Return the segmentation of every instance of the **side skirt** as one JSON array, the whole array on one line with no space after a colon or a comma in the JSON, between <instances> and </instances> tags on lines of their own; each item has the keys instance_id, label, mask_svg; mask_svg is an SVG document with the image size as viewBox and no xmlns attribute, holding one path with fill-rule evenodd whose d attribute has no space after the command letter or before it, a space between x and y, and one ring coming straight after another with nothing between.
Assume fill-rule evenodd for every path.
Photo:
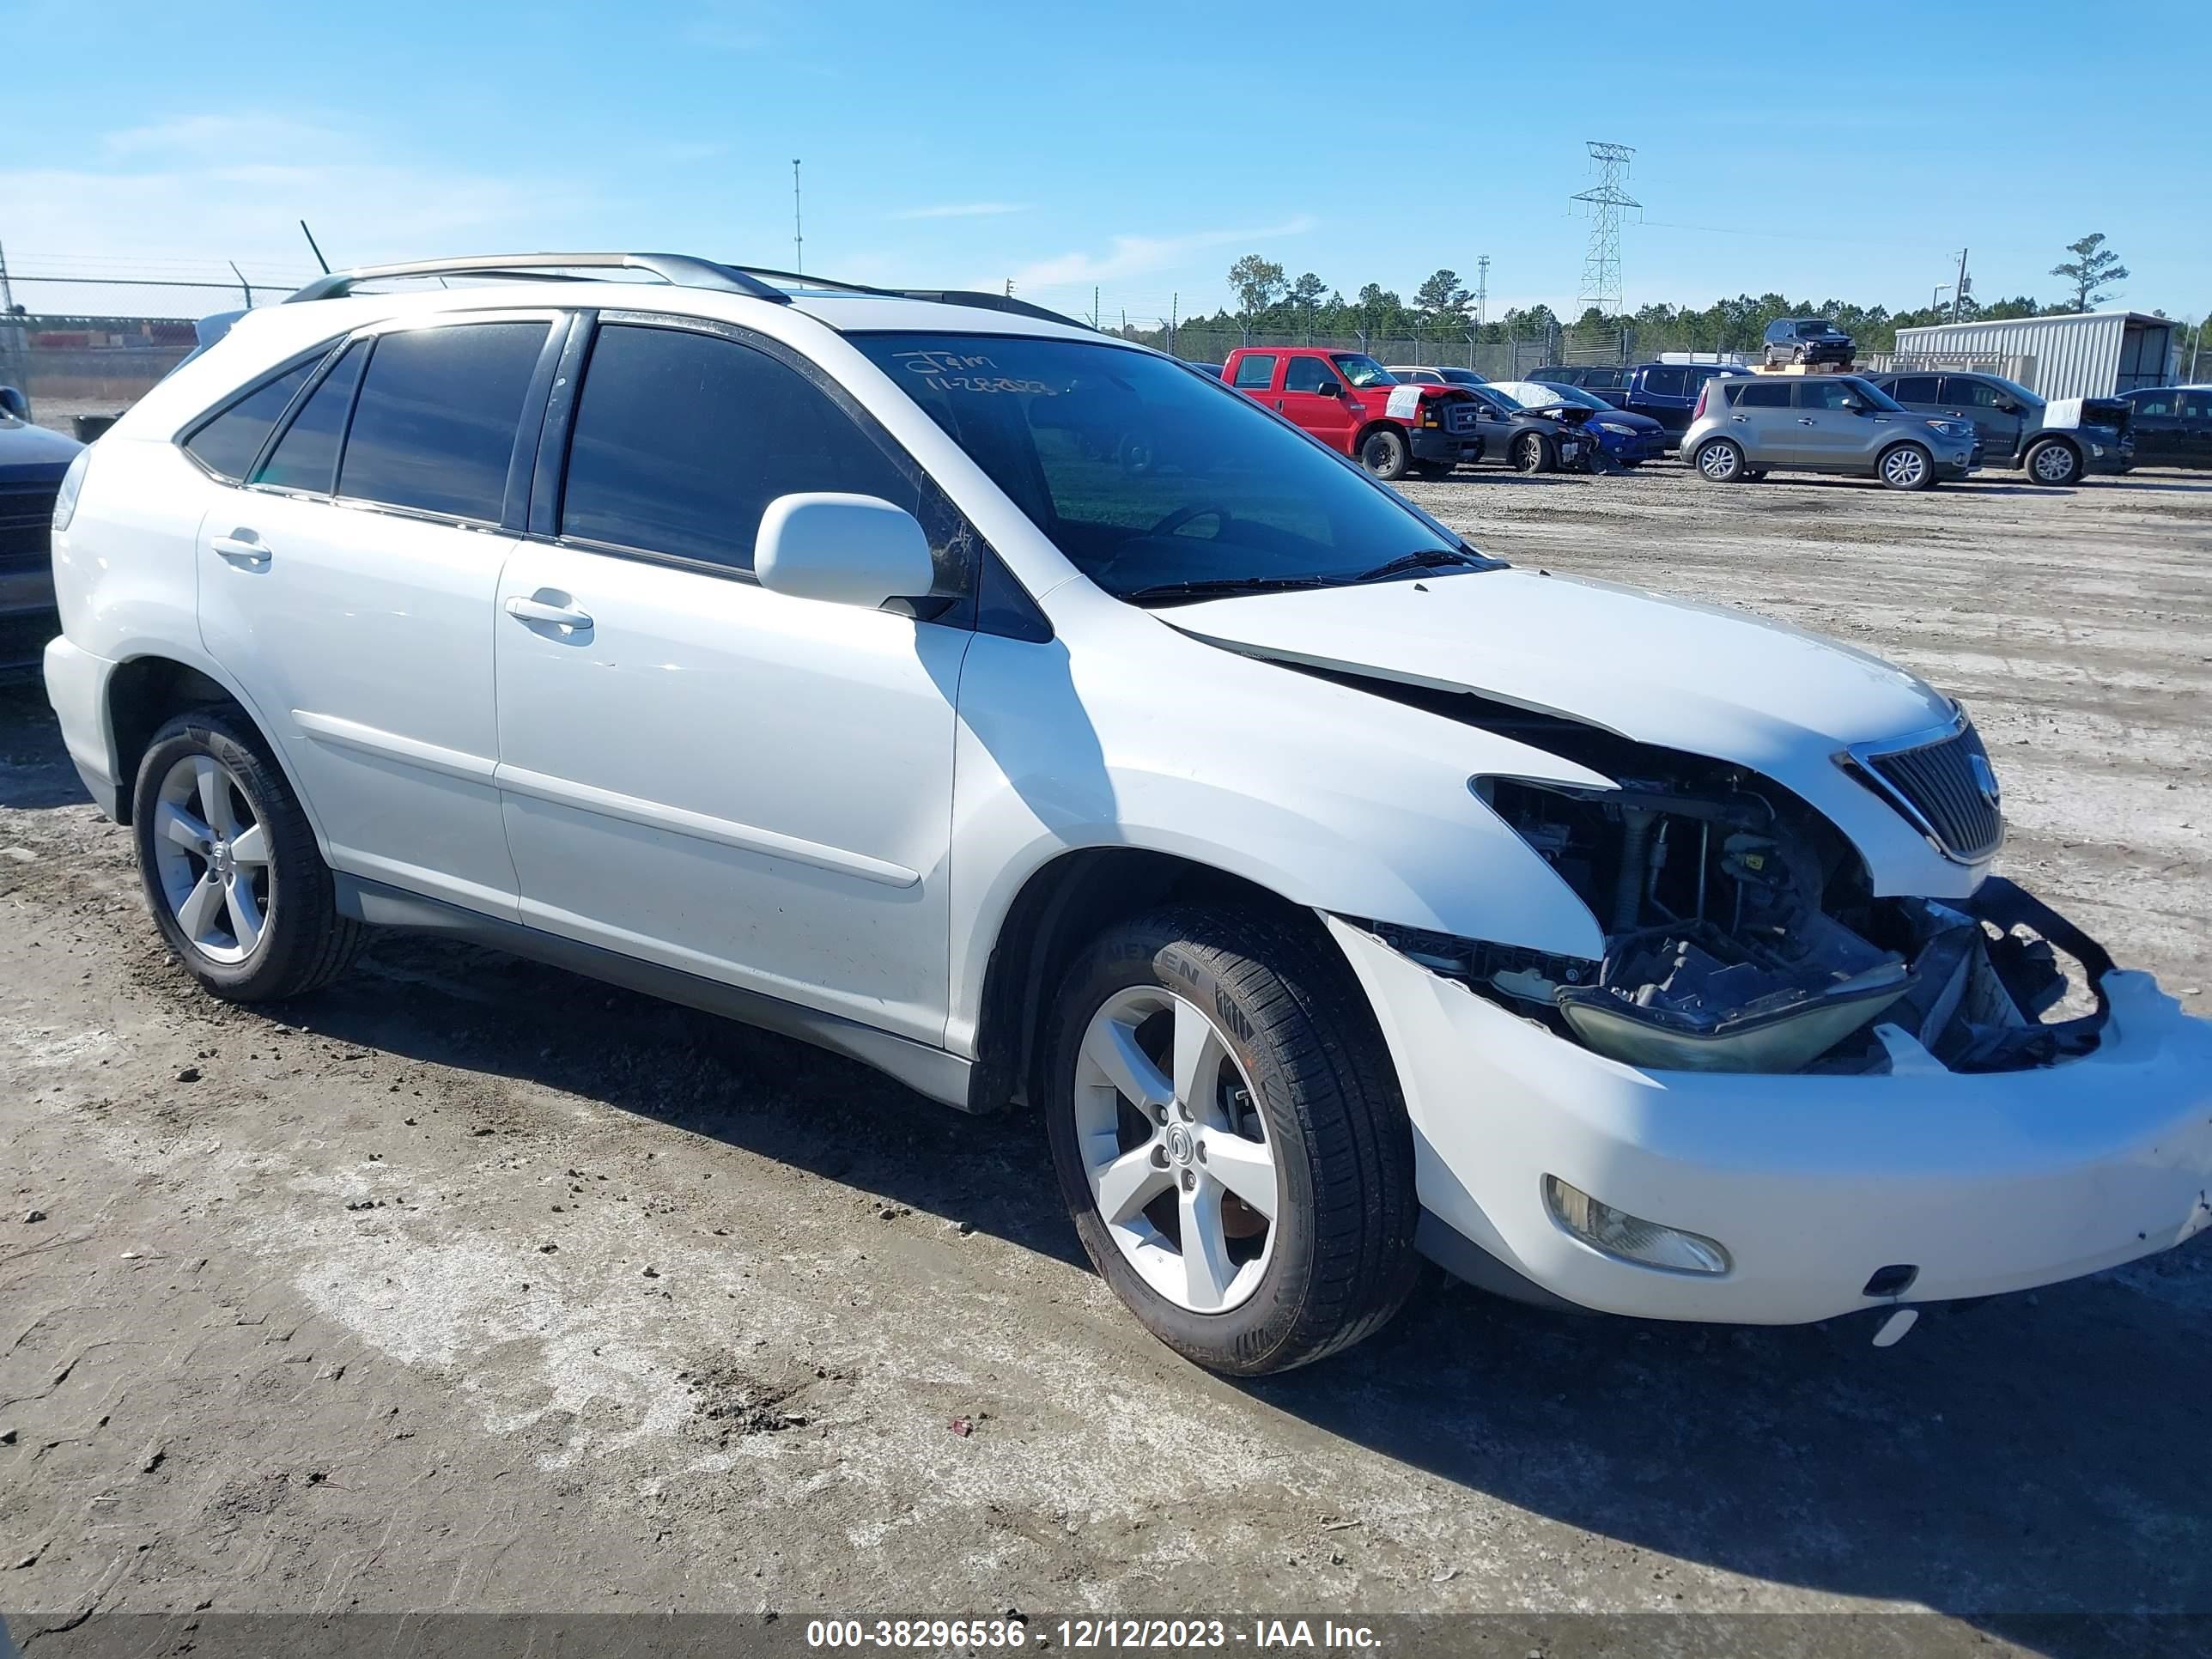
<instances>
[{"instance_id":1,"label":"side skirt","mask_svg":"<svg viewBox=\"0 0 2212 1659\"><path fill-rule=\"evenodd\" d=\"M951 1053L833 1014L565 938L364 878L333 872L338 912L372 926L457 938L802 1041L869 1064L922 1095L962 1110L984 1112L994 1109L970 1097L975 1063Z\"/></svg>"}]
</instances>

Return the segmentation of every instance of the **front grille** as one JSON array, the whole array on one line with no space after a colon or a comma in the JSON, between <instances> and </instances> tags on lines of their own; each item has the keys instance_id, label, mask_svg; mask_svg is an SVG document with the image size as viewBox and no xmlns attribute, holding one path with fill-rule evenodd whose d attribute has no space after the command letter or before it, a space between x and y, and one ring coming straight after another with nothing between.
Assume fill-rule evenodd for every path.
<instances>
[{"instance_id":1,"label":"front grille","mask_svg":"<svg viewBox=\"0 0 2212 1659\"><path fill-rule=\"evenodd\" d=\"M2003 824L1995 777L1978 736L1970 724L1950 736L1923 746L1863 757L1865 763L1899 810L1953 860L1976 864L1993 855L2003 841Z\"/></svg>"},{"instance_id":2,"label":"front grille","mask_svg":"<svg viewBox=\"0 0 2212 1659\"><path fill-rule=\"evenodd\" d=\"M1456 402L1448 406L1448 429L1454 433L1464 434L1474 431L1477 425L1479 412L1473 404L1462 402Z\"/></svg>"},{"instance_id":3,"label":"front grille","mask_svg":"<svg viewBox=\"0 0 2212 1659\"><path fill-rule=\"evenodd\" d=\"M0 485L0 568L28 568L43 565L50 556L50 531L58 486L53 483L44 483L30 486Z\"/></svg>"}]
</instances>

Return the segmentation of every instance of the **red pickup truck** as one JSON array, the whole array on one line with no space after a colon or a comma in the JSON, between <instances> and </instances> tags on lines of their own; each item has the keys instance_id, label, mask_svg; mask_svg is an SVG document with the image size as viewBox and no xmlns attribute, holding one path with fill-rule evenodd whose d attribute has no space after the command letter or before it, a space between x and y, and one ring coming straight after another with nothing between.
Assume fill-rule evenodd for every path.
<instances>
[{"instance_id":1,"label":"red pickup truck","mask_svg":"<svg viewBox=\"0 0 2212 1659\"><path fill-rule=\"evenodd\" d=\"M1222 367L1224 383L1277 410L1307 432L1356 460L1379 479L1395 480L1411 471L1432 477L1480 459L1484 444L1476 425L1480 410L1451 388L1399 383L1382 366L1364 354L1318 348L1246 348L1231 350Z\"/></svg>"}]
</instances>

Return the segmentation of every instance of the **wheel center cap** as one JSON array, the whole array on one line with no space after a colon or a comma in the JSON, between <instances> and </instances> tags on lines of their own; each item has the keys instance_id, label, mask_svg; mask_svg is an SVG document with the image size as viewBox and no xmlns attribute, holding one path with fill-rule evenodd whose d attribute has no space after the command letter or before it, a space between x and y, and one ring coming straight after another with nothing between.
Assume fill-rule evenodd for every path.
<instances>
[{"instance_id":1,"label":"wheel center cap","mask_svg":"<svg viewBox=\"0 0 2212 1659\"><path fill-rule=\"evenodd\" d=\"M209 858L211 869L219 876L226 876L231 872L234 862L232 849L226 841L216 841L210 844Z\"/></svg>"},{"instance_id":2,"label":"wheel center cap","mask_svg":"<svg viewBox=\"0 0 2212 1659\"><path fill-rule=\"evenodd\" d=\"M1170 1159L1177 1164L1188 1164L1194 1158L1195 1144L1194 1138L1186 1127L1179 1123L1170 1126L1166 1136L1166 1147Z\"/></svg>"}]
</instances>

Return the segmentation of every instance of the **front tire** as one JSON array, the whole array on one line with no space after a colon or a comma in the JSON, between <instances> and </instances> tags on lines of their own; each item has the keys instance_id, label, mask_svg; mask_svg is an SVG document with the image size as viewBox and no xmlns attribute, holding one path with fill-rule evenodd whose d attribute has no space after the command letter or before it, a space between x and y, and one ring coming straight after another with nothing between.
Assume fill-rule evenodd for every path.
<instances>
[{"instance_id":1,"label":"front tire","mask_svg":"<svg viewBox=\"0 0 2212 1659\"><path fill-rule=\"evenodd\" d=\"M1404 436L1394 428L1384 427L1371 430L1361 442L1358 456L1362 465L1373 476L1386 482L1395 482L1405 475L1410 461L1410 448Z\"/></svg>"},{"instance_id":2,"label":"front tire","mask_svg":"<svg viewBox=\"0 0 2212 1659\"><path fill-rule=\"evenodd\" d=\"M1172 908L1116 927L1091 944L1069 969L1056 1002L1043 1094L1054 1167L1079 1236L1096 1268L1151 1333L1196 1364L1228 1375L1251 1376L1283 1370L1326 1357L1382 1328L1402 1304L1418 1273L1411 1131L1386 1049L1362 993L1326 942L1282 921L1208 908Z\"/></svg>"},{"instance_id":3,"label":"front tire","mask_svg":"<svg viewBox=\"0 0 2212 1659\"><path fill-rule=\"evenodd\" d=\"M342 972L359 947L363 928L337 913L332 881L302 809L257 729L228 708L206 708L174 717L156 732L141 761L134 787L132 819L142 880L157 928L179 963L216 996L242 1002L280 1000L319 989Z\"/></svg>"},{"instance_id":4,"label":"front tire","mask_svg":"<svg viewBox=\"0 0 2212 1659\"><path fill-rule=\"evenodd\" d=\"M1556 460L1552 444L1542 434L1526 431L1514 440L1510 453L1512 465L1516 471L1528 475L1554 471Z\"/></svg>"},{"instance_id":5,"label":"front tire","mask_svg":"<svg viewBox=\"0 0 2212 1659\"><path fill-rule=\"evenodd\" d=\"M1718 483L1735 483L1747 476L1746 456L1741 446L1729 439L1713 439L1700 446L1695 455L1694 463L1700 476L1709 482Z\"/></svg>"},{"instance_id":6,"label":"front tire","mask_svg":"<svg viewBox=\"0 0 2212 1659\"><path fill-rule=\"evenodd\" d=\"M1931 453L1920 445L1910 442L1897 445L1882 454L1877 465L1878 476L1887 488L1902 491L1920 491L1930 488L1935 482L1935 467Z\"/></svg>"},{"instance_id":7,"label":"front tire","mask_svg":"<svg viewBox=\"0 0 2212 1659\"><path fill-rule=\"evenodd\" d=\"M2068 487L2079 483L2083 469L2081 457L2070 444L2057 439L2047 439L2032 445L2022 462L2029 477L2037 483L2050 487Z\"/></svg>"}]
</instances>

